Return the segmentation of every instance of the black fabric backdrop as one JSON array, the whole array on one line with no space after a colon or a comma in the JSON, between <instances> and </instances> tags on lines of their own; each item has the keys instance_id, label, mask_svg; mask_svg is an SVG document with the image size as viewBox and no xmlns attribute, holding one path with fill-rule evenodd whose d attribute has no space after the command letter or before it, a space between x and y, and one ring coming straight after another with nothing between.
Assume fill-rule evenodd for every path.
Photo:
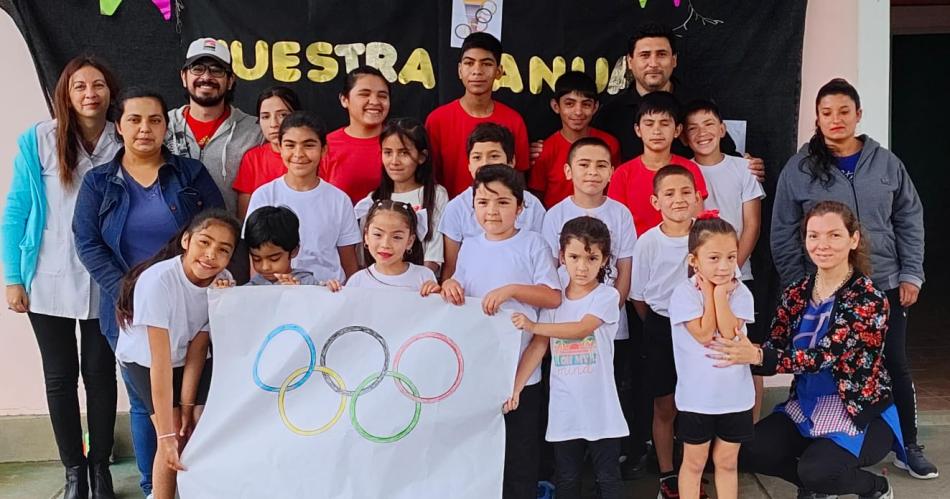
<instances>
[{"instance_id":1,"label":"black fabric backdrop","mask_svg":"<svg viewBox=\"0 0 950 499\"><path fill-rule=\"evenodd\" d=\"M458 50L450 47L452 2L447 0L284 0L277 2L242 0L179 0L173 4L173 19L167 22L149 0L125 0L113 16L100 15L97 2L86 0L0 0L0 6L12 16L30 47L41 81L48 96L64 63L79 53L93 53L103 58L116 70L123 84L151 85L163 93L172 107L183 104L186 97L178 75L188 42L200 36L213 36L230 42L241 41L244 64L252 68L256 63L254 44L263 40L271 48L279 41L299 42L300 80L289 84L300 93L306 106L317 111L332 128L342 125L347 117L336 99L345 74L344 57L330 54L340 64L337 76L321 84L308 80L308 70L317 69L308 60L307 47L315 42L338 44L385 42L396 48L395 71L399 72L415 48L424 48L435 67L435 87L427 90L421 83L394 83L391 116L415 116L423 120L431 109L462 94L457 75ZM560 125L548 106L551 89L544 84L539 96L529 92L530 73L540 65L530 60L538 56L549 68L555 56L563 56L569 70L573 57L584 57L587 72L594 76L595 58L604 57L609 68L624 54L631 29L650 20L677 27L679 60L676 76L719 102L725 118L748 121L747 150L765 159L769 174L766 189L771 194L781 166L796 148L797 125L805 9L805 0L556 0L542 1L508 0L503 7L502 43L517 64L524 91L499 90L496 97L524 115L532 139L544 138ZM257 92L275 83L272 60L267 72L254 81L238 81L235 104L253 114ZM767 244L760 244L756 260L767 262ZM763 235L768 235L769 202L763 214Z\"/></svg>"}]
</instances>

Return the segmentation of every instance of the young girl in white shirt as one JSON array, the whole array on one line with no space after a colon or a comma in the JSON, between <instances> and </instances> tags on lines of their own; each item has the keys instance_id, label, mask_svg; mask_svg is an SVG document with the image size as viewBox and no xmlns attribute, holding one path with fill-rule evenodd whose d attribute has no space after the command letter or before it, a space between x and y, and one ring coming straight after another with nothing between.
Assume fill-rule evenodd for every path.
<instances>
[{"instance_id":1,"label":"young girl in white shirt","mask_svg":"<svg viewBox=\"0 0 950 499\"><path fill-rule=\"evenodd\" d=\"M697 499L701 494L701 479L711 445L715 471L717 497L726 499L738 496L737 459L741 443L751 440L753 433L752 409L755 401L755 394L751 372L745 364L719 368L705 346L718 337L729 339L746 334L746 324L754 321L754 307L752 293L737 277L738 237L734 228L714 211L706 211L694 221L688 236L688 262L692 275L674 290L670 300L669 311L677 379L674 401L678 410L677 436L684 444L684 455L678 478L680 498Z\"/></svg>"},{"instance_id":2,"label":"young girl in white shirt","mask_svg":"<svg viewBox=\"0 0 950 499\"><path fill-rule=\"evenodd\" d=\"M232 280L227 268L240 234L240 224L228 212L215 209L197 214L189 225L152 258L134 267L124 278L116 306L117 320L121 329L116 349L116 358L127 368L130 381L152 415L158 441L158 449L153 467L153 497L170 499L175 496L177 471L185 470L178 457L199 418L210 387L211 361L207 359L210 339L207 287L219 279Z\"/></svg>"},{"instance_id":3,"label":"young girl in white shirt","mask_svg":"<svg viewBox=\"0 0 950 499\"><path fill-rule=\"evenodd\" d=\"M441 289L432 270L426 266L422 265L424 256L422 240L425 236L425 226L419 222L419 217L411 204L386 199L375 201L366 217L364 232L365 256L370 265L351 276L346 283L346 287L355 287L385 289L406 289L419 292L423 297L433 293L438 293ZM341 286L338 280L331 280L326 283L331 291L339 291Z\"/></svg>"},{"instance_id":4,"label":"young girl in white shirt","mask_svg":"<svg viewBox=\"0 0 950 499\"><path fill-rule=\"evenodd\" d=\"M542 311L537 323L520 312L512 315L512 322L517 328L534 335L519 364L513 396L506 404L506 411L517 407L521 390L531 374L540 364L549 344L551 349L550 398L546 440L553 442L555 458L555 479L558 499L581 499L581 478L586 454L590 453L600 497L604 499L623 498L623 483L619 466L620 439L629 433L618 398L613 371L614 340L617 333L620 315L618 290L603 283L611 269L611 234L605 223L593 217L581 216L565 223L560 234L560 261L565 267L570 280L564 289L560 307Z\"/></svg>"}]
</instances>

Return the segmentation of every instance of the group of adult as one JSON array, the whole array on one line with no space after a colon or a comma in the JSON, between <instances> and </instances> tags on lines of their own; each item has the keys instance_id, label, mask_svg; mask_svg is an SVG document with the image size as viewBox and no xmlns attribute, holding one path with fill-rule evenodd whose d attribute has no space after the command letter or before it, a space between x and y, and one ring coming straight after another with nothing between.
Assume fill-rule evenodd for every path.
<instances>
[{"instance_id":1,"label":"group of adult","mask_svg":"<svg viewBox=\"0 0 950 499\"><path fill-rule=\"evenodd\" d=\"M114 498L109 470L116 409L115 345L118 334L114 306L123 274L163 246L197 211L216 206L238 213L238 193L231 189L243 154L265 141L257 120L231 105L236 80L226 47L200 39L191 45L179 76L189 96L187 105L168 111L161 95L137 88L120 90L110 69L92 57L79 57L67 63L52 95L55 119L33 126L21 138L3 222L3 259L8 308L28 315L40 349L53 430L66 473L66 497ZM723 362L753 364L761 374L795 373L789 401L757 424L755 441L743 448L741 463L747 470L778 476L799 486L801 497L853 493L872 498L881 487L878 477L859 468L881 460L898 441L898 464L920 479L938 476L917 442L915 396L905 351L907 308L914 304L924 279L922 205L904 165L890 152L855 129L862 115L858 93L843 80L833 80L818 93L815 137L784 165L775 196L771 238L772 255L784 283L796 283L784 291L768 340L760 346L744 341L716 345ZM620 140L624 157L636 157L642 144L632 132L639 97L660 89L684 96L684 86L671 77L678 60L672 38L660 35L640 39L628 47L627 63L633 78L629 89L602 110L600 125ZM132 432L142 491L149 496L157 436L141 398L128 384ZM816 400L830 401L839 427L861 436L861 444L852 449L803 426L789 413L811 415ZM86 389L90 449L84 455L77 386L80 372ZM840 304L857 304L864 313L839 305L815 325L812 305L830 297ZM900 424L887 420L887 406L895 403ZM237 275L247 272L247 258L235 258ZM752 159L752 170L764 177L762 160ZM869 245L871 266L861 259ZM116 109L115 122L108 121L108 110ZM78 350L74 335L78 321L80 338Z\"/></svg>"}]
</instances>

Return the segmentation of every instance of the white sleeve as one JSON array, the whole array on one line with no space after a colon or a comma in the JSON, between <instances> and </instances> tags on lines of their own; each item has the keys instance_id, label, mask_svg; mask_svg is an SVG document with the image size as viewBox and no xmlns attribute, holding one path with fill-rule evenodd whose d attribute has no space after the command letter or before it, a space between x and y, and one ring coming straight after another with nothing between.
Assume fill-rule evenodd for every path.
<instances>
[{"instance_id":1,"label":"white sleeve","mask_svg":"<svg viewBox=\"0 0 950 499\"><path fill-rule=\"evenodd\" d=\"M557 309L541 309L539 315L538 321L536 322L543 323L548 323L546 324L554 323Z\"/></svg>"},{"instance_id":2,"label":"white sleeve","mask_svg":"<svg viewBox=\"0 0 950 499\"><path fill-rule=\"evenodd\" d=\"M619 294L615 288L603 285L597 288L590 307L586 315L592 315L601 319L604 323L611 324L617 323L620 318L620 310L617 305L619 302Z\"/></svg>"},{"instance_id":3,"label":"white sleeve","mask_svg":"<svg viewBox=\"0 0 950 499\"><path fill-rule=\"evenodd\" d=\"M459 197L448 202L440 218L438 229L442 234L457 242L462 242L464 237L463 232L465 212L464 207L461 202Z\"/></svg>"},{"instance_id":4,"label":"white sleeve","mask_svg":"<svg viewBox=\"0 0 950 499\"><path fill-rule=\"evenodd\" d=\"M352 275L346 280L345 285L347 287L352 287L356 288L363 287L363 281L367 271L366 269L362 269Z\"/></svg>"},{"instance_id":5,"label":"white sleeve","mask_svg":"<svg viewBox=\"0 0 950 499\"><path fill-rule=\"evenodd\" d=\"M426 261L436 262L440 264L444 262L444 243L440 227L442 217L445 207L448 202L448 198L447 193L442 186L437 185L435 195L435 205L431 213L432 221L431 219L432 234L428 241L424 245L424 250L425 254L424 259Z\"/></svg>"},{"instance_id":6,"label":"white sleeve","mask_svg":"<svg viewBox=\"0 0 950 499\"><path fill-rule=\"evenodd\" d=\"M247 220L254 211L262 206L266 206L267 202L264 198L264 192L262 188L257 188L251 195L242 228L242 237L243 239Z\"/></svg>"},{"instance_id":7,"label":"white sleeve","mask_svg":"<svg viewBox=\"0 0 950 499\"><path fill-rule=\"evenodd\" d=\"M764 199L766 195L761 183L760 183L748 169L748 161L743 163L742 182L741 202L743 203L757 199Z\"/></svg>"},{"instance_id":8,"label":"white sleeve","mask_svg":"<svg viewBox=\"0 0 950 499\"><path fill-rule=\"evenodd\" d=\"M150 275L144 280L140 279L136 284L133 305L133 315L132 326L149 326L169 329L171 321L172 308L169 298L174 295L172 290L160 279L152 279Z\"/></svg>"},{"instance_id":9,"label":"white sleeve","mask_svg":"<svg viewBox=\"0 0 950 499\"><path fill-rule=\"evenodd\" d=\"M541 284L557 290L561 289L560 282L552 260L549 256L549 248L543 241L539 234L538 239L533 245L531 257L534 267L533 278L534 284Z\"/></svg>"},{"instance_id":10,"label":"white sleeve","mask_svg":"<svg viewBox=\"0 0 950 499\"><path fill-rule=\"evenodd\" d=\"M535 197L534 200L534 207L532 219L530 220L528 229L539 233L541 232L546 211L541 202Z\"/></svg>"},{"instance_id":11,"label":"white sleeve","mask_svg":"<svg viewBox=\"0 0 950 499\"><path fill-rule=\"evenodd\" d=\"M754 298L750 290L740 281L729 300L731 310L737 318L751 324L755 321Z\"/></svg>"},{"instance_id":12,"label":"white sleeve","mask_svg":"<svg viewBox=\"0 0 950 499\"><path fill-rule=\"evenodd\" d=\"M551 250L551 254L555 260L558 260L560 251L560 232L562 228L556 209L552 208L545 215L543 219L541 234Z\"/></svg>"},{"instance_id":13,"label":"white sleeve","mask_svg":"<svg viewBox=\"0 0 950 499\"><path fill-rule=\"evenodd\" d=\"M614 256L618 259L633 256L635 246L637 239L636 232L632 216L627 208L623 206L621 211L620 220L620 227L617 228L617 236L620 240L619 249L619 254Z\"/></svg>"},{"instance_id":14,"label":"white sleeve","mask_svg":"<svg viewBox=\"0 0 950 499\"><path fill-rule=\"evenodd\" d=\"M702 293L695 289L692 281L685 281L676 288L671 296L669 308L668 310L671 324L675 325L688 322L695 319L702 317L704 312L704 305Z\"/></svg>"},{"instance_id":15,"label":"white sleeve","mask_svg":"<svg viewBox=\"0 0 950 499\"><path fill-rule=\"evenodd\" d=\"M650 261L650 248L642 239L635 245L632 257L632 265L630 298L639 301L645 301L645 290L651 274Z\"/></svg>"},{"instance_id":16,"label":"white sleeve","mask_svg":"<svg viewBox=\"0 0 950 499\"><path fill-rule=\"evenodd\" d=\"M336 243L337 247L347 246L360 243L362 238L356 218L354 208L348 198L341 192L342 196L338 199L340 204L338 225L339 231ZM315 213L314 216L319 216Z\"/></svg>"}]
</instances>

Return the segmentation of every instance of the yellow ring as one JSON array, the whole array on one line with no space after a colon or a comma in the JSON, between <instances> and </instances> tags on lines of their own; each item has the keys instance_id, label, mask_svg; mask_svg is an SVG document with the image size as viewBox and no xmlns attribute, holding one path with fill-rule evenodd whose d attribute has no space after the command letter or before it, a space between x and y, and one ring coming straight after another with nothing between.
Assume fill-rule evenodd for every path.
<instances>
[{"instance_id":1,"label":"yellow ring","mask_svg":"<svg viewBox=\"0 0 950 499\"><path fill-rule=\"evenodd\" d=\"M310 430L305 430L298 427L291 422L286 414L285 405L285 396L289 386L298 378L303 375L308 371L309 367L302 367L291 373L284 381L280 387L278 394L278 409L281 418L286 427L296 434L303 436L311 436L319 434L328 430L335 425L345 411L346 405L346 396L341 394L340 404L336 413L330 421L321 427ZM315 366L313 370L329 375L337 384L341 391L345 389L345 383L339 374L329 368L322 366Z\"/></svg>"}]
</instances>

